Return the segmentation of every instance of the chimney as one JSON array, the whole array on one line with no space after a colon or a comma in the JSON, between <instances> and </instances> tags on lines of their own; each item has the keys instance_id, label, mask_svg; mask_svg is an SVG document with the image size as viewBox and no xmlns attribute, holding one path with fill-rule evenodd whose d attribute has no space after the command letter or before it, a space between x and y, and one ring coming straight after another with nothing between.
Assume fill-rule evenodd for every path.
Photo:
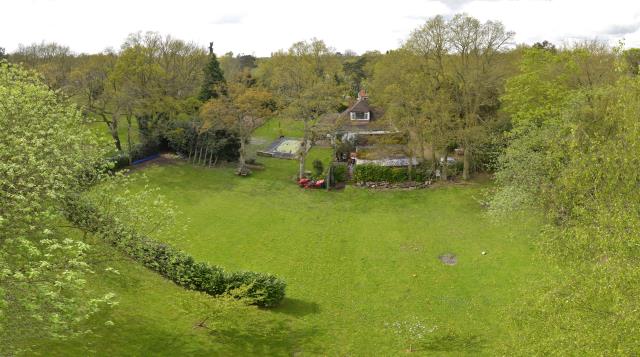
<instances>
[{"instance_id":1,"label":"chimney","mask_svg":"<svg viewBox=\"0 0 640 357\"><path fill-rule=\"evenodd\" d=\"M358 101L363 100L368 100L368 97L365 90L361 88L358 94Z\"/></svg>"}]
</instances>

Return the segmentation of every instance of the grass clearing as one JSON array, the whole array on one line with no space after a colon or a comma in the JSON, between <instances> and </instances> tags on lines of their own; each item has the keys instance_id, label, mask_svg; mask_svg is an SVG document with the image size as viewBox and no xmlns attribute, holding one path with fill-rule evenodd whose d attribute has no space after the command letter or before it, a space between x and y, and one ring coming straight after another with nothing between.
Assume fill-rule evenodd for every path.
<instances>
[{"instance_id":1,"label":"grass clearing","mask_svg":"<svg viewBox=\"0 0 640 357\"><path fill-rule=\"evenodd\" d=\"M448 355L489 355L500 342L506 327L501 320L501 309L519 296L519 288L538 276L542 268L532 258L531 237L537 233L537 225L525 222L489 223L474 197L480 194L481 185L471 185L422 190L374 192L350 187L341 192L302 190L293 185L296 161L266 158L266 169L246 178L235 177L232 169L206 169L182 163L150 167L144 171L153 185L161 186L163 194L175 202L191 221L186 237L172 239L172 243L201 259L235 270L248 270L275 273L288 281L287 297L281 307L268 311L258 310L254 312L281 322L286 336L275 332L244 336L240 328L212 335L193 328L198 313L186 312L179 302L196 293L184 291L132 262L125 262L120 278L99 279L106 290L115 290L123 303L114 311L116 326L100 330L101 339L88 338L97 351L118 355L209 355L213 354L306 355L394 355L403 353L404 347L386 325L398 321L420 319L446 333L439 342L420 347L421 352ZM438 258L444 253L454 253L457 259L456 266L445 266ZM236 315L232 320L248 323L252 315ZM56 346L69 351L70 343ZM319 156L327 154L320 148L316 148Z\"/></svg>"}]
</instances>

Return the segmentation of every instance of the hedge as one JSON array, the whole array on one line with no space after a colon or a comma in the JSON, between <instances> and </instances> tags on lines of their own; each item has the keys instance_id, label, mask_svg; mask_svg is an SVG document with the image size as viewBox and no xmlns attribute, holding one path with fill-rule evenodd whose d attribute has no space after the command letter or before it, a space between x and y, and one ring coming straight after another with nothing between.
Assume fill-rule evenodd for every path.
<instances>
[{"instance_id":1,"label":"hedge","mask_svg":"<svg viewBox=\"0 0 640 357\"><path fill-rule=\"evenodd\" d=\"M103 214L89 202L78 197L67 199L65 203L65 214L67 219L79 227L100 236L113 246L119 249L148 268L179 285L188 289L204 292L214 296L226 293L243 292L238 298L247 298L253 304L264 307L270 307L278 305L283 299L285 295L286 284L284 280L269 274L243 271L239 272L227 272L221 267L202 262L198 262L190 255L169 245L133 232L113 218Z\"/></svg>"},{"instance_id":2,"label":"hedge","mask_svg":"<svg viewBox=\"0 0 640 357\"><path fill-rule=\"evenodd\" d=\"M366 164L364 165L356 165L354 172L354 180L357 182L399 182L408 181L409 179L408 169L404 167L400 168L383 166L371 164ZM430 178L431 173L414 168L412 180L417 181L423 181Z\"/></svg>"}]
</instances>

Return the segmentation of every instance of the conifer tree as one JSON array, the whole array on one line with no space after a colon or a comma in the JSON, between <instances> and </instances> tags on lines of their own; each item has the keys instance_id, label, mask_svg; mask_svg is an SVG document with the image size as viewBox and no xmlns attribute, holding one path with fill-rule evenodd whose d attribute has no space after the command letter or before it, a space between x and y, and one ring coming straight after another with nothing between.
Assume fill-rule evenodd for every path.
<instances>
[{"instance_id":1,"label":"conifer tree","mask_svg":"<svg viewBox=\"0 0 640 357\"><path fill-rule=\"evenodd\" d=\"M215 54L213 51L213 42L211 42L209 48L209 60L204 70L204 79L202 88L199 96L199 100L206 101L213 98L217 98L221 94L225 94L225 90L224 87L226 83L222 70Z\"/></svg>"}]
</instances>

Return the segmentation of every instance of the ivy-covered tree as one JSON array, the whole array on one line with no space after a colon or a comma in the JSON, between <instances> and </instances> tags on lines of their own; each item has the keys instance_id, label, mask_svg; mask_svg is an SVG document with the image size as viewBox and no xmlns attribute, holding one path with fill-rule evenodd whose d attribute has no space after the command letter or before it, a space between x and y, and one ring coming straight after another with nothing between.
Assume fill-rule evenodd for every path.
<instances>
[{"instance_id":1,"label":"ivy-covered tree","mask_svg":"<svg viewBox=\"0 0 640 357\"><path fill-rule=\"evenodd\" d=\"M210 43L209 50L209 58L204 70L204 77L202 86L199 97L200 100L205 101L212 99L218 98L220 95L225 93L224 87L226 83L225 78L217 58L213 50L213 43Z\"/></svg>"}]
</instances>

